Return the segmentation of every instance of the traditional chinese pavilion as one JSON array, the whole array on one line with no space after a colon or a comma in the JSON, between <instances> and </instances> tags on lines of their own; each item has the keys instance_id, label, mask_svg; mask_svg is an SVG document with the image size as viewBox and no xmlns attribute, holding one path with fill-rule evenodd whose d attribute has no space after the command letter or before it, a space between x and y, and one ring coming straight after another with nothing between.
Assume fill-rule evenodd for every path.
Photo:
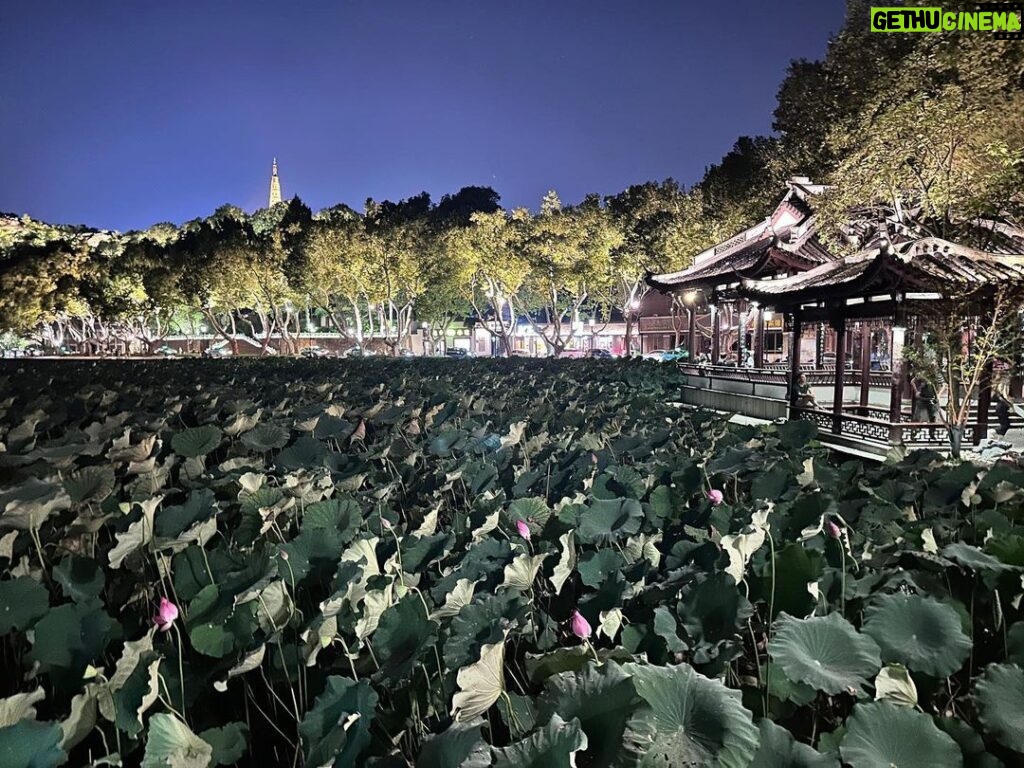
<instances>
[{"instance_id":1,"label":"traditional chinese pavilion","mask_svg":"<svg viewBox=\"0 0 1024 768\"><path fill-rule=\"evenodd\" d=\"M985 252L933 237L918 237L897 222L882 220L850 227L850 241L858 251L841 257L819 237L814 200L825 188L800 177L790 180L785 196L770 218L695 256L692 266L679 272L648 276L648 285L671 300L683 318L680 336L692 354L682 366L685 377L682 398L685 403L762 419L797 418L817 422L823 442L842 450L883 456L893 444L914 447L947 445L948 435L939 423L916 420L903 346L915 343L920 332L918 317L943 306L983 317L986 302L1004 286L1024 287L1024 243L1017 232L1000 233L1001 252ZM985 436L989 421L991 373L983 379L968 431L976 443ZM797 380L804 375L813 398L798 400Z\"/></svg>"}]
</instances>

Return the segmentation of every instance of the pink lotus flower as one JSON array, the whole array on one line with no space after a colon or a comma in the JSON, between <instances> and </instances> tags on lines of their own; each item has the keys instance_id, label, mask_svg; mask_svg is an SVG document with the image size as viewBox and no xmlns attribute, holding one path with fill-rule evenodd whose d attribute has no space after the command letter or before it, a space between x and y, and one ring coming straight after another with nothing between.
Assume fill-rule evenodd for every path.
<instances>
[{"instance_id":1,"label":"pink lotus flower","mask_svg":"<svg viewBox=\"0 0 1024 768\"><path fill-rule=\"evenodd\" d=\"M721 490L713 489L707 492L707 496L713 506L717 506L721 504L724 500L724 496Z\"/></svg>"},{"instance_id":2,"label":"pink lotus flower","mask_svg":"<svg viewBox=\"0 0 1024 768\"><path fill-rule=\"evenodd\" d=\"M574 610L571 617L571 630L574 635L583 640L588 639L592 633L592 628L588 621L580 614L578 610Z\"/></svg>"},{"instance_id":3,"label":"pink lotus flower","mask_svg":"<svg viewBox=\"0 0 1024 768\"><path fill-rule=\"evenodd\" d=\"M841 534L841 530L839 526L833 521L829 520L826 524L826 528L827 532L830 537L838 539Z\"/></svg>"},{"instance_id":4,"label":"pink lotus flower","mask_svg":"<svg viewBox=\"0 0 1024 768\"><path fill-rule=\"evenodd\" d=\"M516 523L516 528L520 536L525 540L529 542L531 539L531 533L528 524L523 520L518 520Z\"/></svg>"},{"instance_id":5,"label":"pink lotus flower","mask_svg":"<svg viewBox=\"0 0 1024 768\"><path fill-rule=\"evenodd\" d=\"M153 621L156 627L162 632L167 632L179 615L179 608L165 597L161 597L157 612L153 617Z\"/></svg>"}]
</instances>

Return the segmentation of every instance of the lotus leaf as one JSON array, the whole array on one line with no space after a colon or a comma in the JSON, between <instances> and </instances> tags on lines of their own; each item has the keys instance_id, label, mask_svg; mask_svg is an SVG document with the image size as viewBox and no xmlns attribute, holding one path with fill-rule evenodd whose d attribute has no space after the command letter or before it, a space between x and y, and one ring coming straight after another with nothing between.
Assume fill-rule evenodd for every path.
<instances>
[{"instance_id":1,"label":"lotus leaf","mask_svg":"<svg viewBox=\"0 0 1024 768\"><path fill-rule=\"evenodd\" d=\"M946 677L959 670L969 654L972 643L962 630L959 616L953 608L932 598L908 594L892 594L880 597L867 609L863 631L878 643L883 661L901 663L911 670L936 677Z\"/></svg>"},{"instance_id":2,"label":"lotus leaf","mask_svg":"<svg viewBox=\"0 0 1024 768\"><path fill-rule=\"evenodd\" d=\"M1024 669L1015 664L997 664L989 666L975 685L975 696L979 710L979 717L986 733L992 736L1005 746L1018 752L1024 752L1024 730L1021 726L1024 721Z\"/></svg>"},{"instance_id":3,"label":"lotus leaf","mask_svg":"<svg viewBox=\"0 0 1024 768\"><path fill-rule=\"evenodd\" d=\"M863 688L881 667L879 647L872 638L861 634L843 618L834 613L824 617L797 619L783 613L777 623L774 636L769 644L768 652L790 680L807 685L831 695L842 693L860 694Z\"/></svg>"},{"instance_id":4,"label":"lotus leaf","mask_svg":"<svg viewBox=\"0 0 1024 768\"><path fill-rule=\"evenodd\" d=\"M751 720L751 713L743 708L736 692L729 690L719 682L703 677L688 665L658 667L627 664L623 668L630 676L637 692L644 704L628 722L625 737L625 745L636 757L640 766L673 765L713 765L722 768L744 768L750 765L759 743L758 729Z\"/></svg>"},{"instance_id":5,"label":"lotus leaf","mask_svg":"<svg viewBox=\"0 0 1024 768\"><path fill-rule=\"evenodd\" d=\"M898 707L885 702L857 704L847 721L846 732L841 741L840 750L843 760L855 768L890 768L895 765L904 768L960 768L963 763L960 749L951 737L936 727L930 717L906 707Z\"/></svg>"}]
</instances>

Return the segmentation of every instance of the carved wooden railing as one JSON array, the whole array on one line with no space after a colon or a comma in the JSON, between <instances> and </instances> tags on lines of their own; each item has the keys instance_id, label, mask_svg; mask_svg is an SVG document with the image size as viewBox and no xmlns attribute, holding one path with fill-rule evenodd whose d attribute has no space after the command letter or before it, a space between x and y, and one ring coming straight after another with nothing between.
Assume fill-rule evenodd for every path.
<instances>
[{"instance_id":1,"label":"carved wooden railing","mask_svg":"<svg viewBox=\"0 0 1024 768\"><path fill-rule=\"evenodd\" d=\"M795 417L816 423L822 433L842 435L880 444L892 444L942 446L948 444L948 436L944 424L910 421L908 414L901 414L902 422L894 423L889 421L888 412L880 409L871 409L877 416L884 413L884 418L858 415L848 412L838 413L809 408L797 407L792 409ZM974 425L967 424L968 434Z\"/></svg>"}]
</instances>

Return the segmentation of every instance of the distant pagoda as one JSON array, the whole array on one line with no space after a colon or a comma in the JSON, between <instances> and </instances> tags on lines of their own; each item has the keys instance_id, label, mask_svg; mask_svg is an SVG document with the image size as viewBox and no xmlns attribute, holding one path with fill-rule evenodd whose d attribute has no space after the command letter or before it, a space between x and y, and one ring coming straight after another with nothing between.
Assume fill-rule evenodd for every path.
<instances>
[{"instance_id":1,"label":"distant pagoda","mask_svg":"<svg viewBox=\"0 0 1024 768\"><path fill-rule=\"evenodd\" d=\"M274 157L272 167L272 174L270 182L269 202L267 207L272 207L276 204L282 202L281 188L276 159Z\"/></svg>"}]
</instances>

